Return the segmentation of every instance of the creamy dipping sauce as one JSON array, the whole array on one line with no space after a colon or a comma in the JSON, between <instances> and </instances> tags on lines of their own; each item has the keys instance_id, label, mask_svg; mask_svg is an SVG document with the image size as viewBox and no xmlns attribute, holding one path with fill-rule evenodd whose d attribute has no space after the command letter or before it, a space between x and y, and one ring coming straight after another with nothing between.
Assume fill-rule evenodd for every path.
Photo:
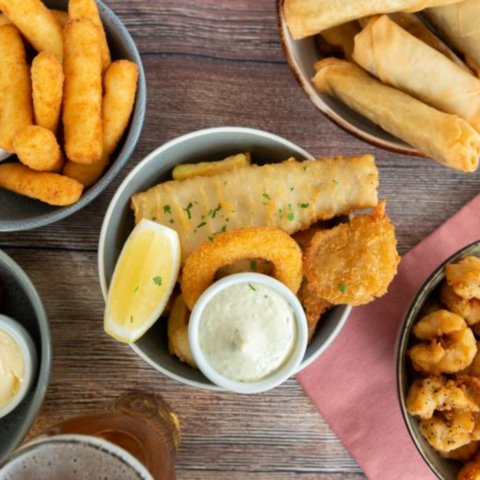
<instances>
[{"instance_id":1,"label":"creamy dipping sauce","mask_svg":"<svg viewBox=\"0 0 480 480\"><path fill-rule=\"evenodd\" d=\"M297 326L294 312L289 302L273 289L258 283L240 283L226 288L216 295L205 308L199 323L199 341L201 349L211 367L224 376L232 380L243 382L254 382L265 378L277 370L287 361L293 352L297 337Z\"/></svg>"},{"instance_id":2,"label":"creamy dipping sauce","mask_svg":"<svg viewBox=\"0 0 480 480\"><path fill-rule=\"evenodd\" d=\"M21 385L24 374L24 359L20 348L11 336L4 331L0 329L0 409L6 407L13 399L17 393Z\"/></svg>"}]
</instances>

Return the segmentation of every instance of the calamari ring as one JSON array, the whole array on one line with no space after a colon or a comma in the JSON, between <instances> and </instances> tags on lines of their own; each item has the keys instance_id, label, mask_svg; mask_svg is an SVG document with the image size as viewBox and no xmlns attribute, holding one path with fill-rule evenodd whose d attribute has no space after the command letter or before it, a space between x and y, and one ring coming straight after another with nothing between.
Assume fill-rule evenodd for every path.
<instances>
[{"instance_id":1,"label":"calamari ring","mask_svg":"<svg viewBox=\"0 0 480 480\"><path fill-rule=\"evenodd\" d=\"M297 243L286 233L278 229L266 227L247 227L216 234L211 241L206 241L194 250L187 258L182 273L181 286L182 294L186 304L191 310L202 293L214 282L216 271L220 268L245 258L263 258L271 262L274 268L272 276L284 284L295 293L299 290L303 276L302 253Z\"/></svg>"}]
</instances>

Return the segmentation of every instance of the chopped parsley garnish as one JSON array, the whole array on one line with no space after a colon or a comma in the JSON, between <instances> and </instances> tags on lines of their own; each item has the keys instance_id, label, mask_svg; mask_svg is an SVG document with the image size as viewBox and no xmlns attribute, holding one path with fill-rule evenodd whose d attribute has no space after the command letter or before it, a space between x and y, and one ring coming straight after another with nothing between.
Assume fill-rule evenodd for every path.
<instances>
[{"instance_id":1,"label":"chopped parsley garnish","mask_svg":"<svg viewBox=\"0 0 480 480\"><path fill-rule=\"evenodd\" d=\"M156 221L157 219L157 217L156 216L152 216L151 219L152 221Z\"/></svg>"},{"instance_id":2,"label":"chopped parsley garnish","mask_svg":"<svg viewBox=\"0 0 480 480\"><path fill-rule=\"evenodd\" d=\"M303 166L303 171L307 171L307 167L305 166Z\"/></svg>"},{"instance_id":3,"label":"chopped parsley garnish","mask_svg":"<svg viewBox=\"0 0 480 480\"><path fill-rule=\"evenodd\" d=\"M290 191L293 191L294 189L294 187L290 187Z\"/></svg>"},{"instance_id":4,"label":"chopped parsley garnish","mask_svg":"<svg viewBox=\"0 0 480 480\"><path fill-rule=\"evenodd\" d=\"M208 214L211 218L215 218L217 212L221 210L221 204L217 204L219 205L214 209L209 211Z\"/></svg>"},{"instance_id":5,"label":"chopped parsley garnish","mask_svg":"<svg viewBox=\"0 0 480 480\"><path fill-rule=\"evenodd\" d=\"M335 179L333 179L333 183L337 185L341 182Z\"/></svg>"},{"instance_id":6,"label":"chopped parsley garnish","mask_svg":"<svg viewBox=\"0 0 480 480\"><path fill-rule=\"evenodd\" d=\"M248 285L249 287L252 291L256 291L256 289L253 285L249 283Z\"/></svg>"},{"instance_id":7,"label":"chopped parsley garnish","mask_svg":"<svg viewBox=\"0 0 480 480\"><path fill-rule=\"evenodd\" d=\"M288 203L289 213L287 217L289 221L293 221L294 219L294 213L292 209L292 205Z\"/></svg>"},{"instance_id":8,"label":"chopped parsley garnish","mask_svg":"<svg viewBox=\"0 0 480 480\"><path fill-rule=\"evenodd\" d=\"M190 202L189 202L186 208L182 209L187 213L188 219L191 219L192 218L190 210L193 206L194 205Z\"/></svg>"},{"instance_id":9,"label":"chopped parsley garnish","mask_svg":"<svg viewBox=\"0 0 480 480\"><path fill-rule=\"evenodd\" d=\"M162 285L162 277L160 276L155 276L157 277L153 277L153 281L155 285L160 286Z\"/></svg>"},{"instance_id":10,"label":"chopped parsley garnish","mask_svg":"<svg viewBox=\"0 0 480 480\"><path fill-rule=\"evenodd\" d=\"M250 267L253 272L257 272L257 262L256 260L252 260L250 263Z\"/></svg>"},{"instance_id":11,"label":"chopped parsley garnish","mask_svg":"<svg viewBox=\"0 0 480 480\"><path fill-rule=\"evenodd\" d=\"M300 208L304 209L309 207L309 203L301 203L299 204Z\"/></svg>"},{"instance_id":12,"label":"chopped parsley garnish","mask_svg":"<svg viewBox=\"0 0 480 480\"><path fill-rule=\"evenodd\" d=\"M170 205L164 205L163 208L163 212L166 214L172 214Z\"/></svg>"},{"instance_id":13,"label":"chopped parsley garnish","mask_svg":"<svg viewBox=\"0 0 480 480\"><path fill-rule=\"evenodd\" d=\"M268 200L271 200L271 198L268 193L263 193L262 196Z\"/></svg>"},{"instance_id":14,"label":"chopped parsley garnish","mask_svg":"<svg viewBox=\"0 0 480 480\"><path fill-rule=\"evenodd\" d=\"M133 316L130 316L130 323L133 323Z\"/></svg>"},{"instance_id":15,"label":"chopped parsley garnish","mask_svg":"<svg viewBox=\"0 0 480 480\"><path fill-rule=\"evenodd\" d=\"M194 233L200 228L208 224L204 221L203 221L199 224L198 224L194 231Z\"/></svg>"},{"instance_id":16,"label":"chopped parsley garnish","mask_svg":"<svg viewBox=\"0 0 480 480\"><path fill-rule=\"evenodd\" d=\"M172 219L170 219L169 222L170 224L174 224L176 222Z\"/></svg>"},{"instance_id":17,"label":"chopped parsley garnish","mask_svg":"<svg viewBox=\"0 0 480 480\"><path fill-rule=\"evenodd\" d=\"M346 285L344 283L340 283L338 286L339 291L343 294L345 294L346 290Z\"/></svg>"},{"instance_id":18,"label":"chopped parsley garnish","mask_svg":"<svg viewBox=\"0 0 480 480\"><path fill-rule=\"evenodd\" d=\"M139 286L135 286L137 287L133 290L133 293L135 293L139 290Z\"/></svg>"},{"instance_id":19,"label":"chopped parsley garnish","mask_svg":"<svg viewBox=\"0 0 480 480\"><path fill-rule=\"evenodd\" d=\"M213 236L208 236L208 240L213 243L214 239Z\"/></svg>"}]
</instances>

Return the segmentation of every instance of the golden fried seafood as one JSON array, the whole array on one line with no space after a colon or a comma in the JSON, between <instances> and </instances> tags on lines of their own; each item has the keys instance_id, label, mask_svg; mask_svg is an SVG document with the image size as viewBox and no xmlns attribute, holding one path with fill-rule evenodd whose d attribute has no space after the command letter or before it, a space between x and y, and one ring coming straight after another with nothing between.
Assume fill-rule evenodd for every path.
<instances>
[{"instance_id":1,"label":"golden fried seafood","mask_svg":"<svg viewBox=\"0 0 480 480\"><path fill-rule=\"evenodd\" d=\"M480 341L477 341L477 352L472 362L462 373L468 375L480 378Z\"/></svg>"},{"instance_id":2,"label":"golden fried seafood","mask_svg":"<svg viewBox=\"0 0 480 480\"><path fill-rule=\"evenodd\" d=\"M263 227L246 227L218 234L198 247L188 256L183 269L181 283L182 294L186 304L191 310L200 296L214 281L216 270L244 258L260 257L272 262L274 266L273 276L287 286L294 294L299 290L302 279L302 257L300 248L294 240L286 233L278 229Z\"/></svg>"},{"instance_id":3,"label":"golden fried seafood","mask_svg":"<svg viewBox=\"0 0 480 480\"><path fill-rule=\"evenodd\" d=\"M442 287L440 297L443 304L452 312L463 317L468 324L472 326L480 322L480 299L475 298L467 299L463 298L456 294L452 287L446 282Z\"/></svg>"},{"instance_id":4,"label":"golden fried seafood","mask_svg":"<svg viewBox=\"0 0 480 480\"><path fill-rule=\"evenodd\" d=\"M452 287L456 294L463 298L468 299L475 298L480 299L480 258L473 256L468 256L457 262L447 265L445 270L447 283Z\"/></svg>"},{"instance_id":5,"label":"golden fried seafood","mask_svg":"<svg viewBox=\"0 0 480 480\"><path fill-rule=\"evenodd\" d=\"M437 412L429 419L421 419L419 422L419 429L430 445L437 450L445 452L449 452L469 443L473 440L472 437L475 427L475 418L473 412L466 410L451 410L453 411Z\"/></svg>"},{"instance_id":6,"label":"golden fried seafood","mask_svg":"<svg viewBox=\"0 0 480 480\"><path fill-rule=\"evenodd\" d=\"M439 452L442 457L463 462L467 462L472 459L479 449L480 445L480 441L473 441L456 449L452 450L448 452Z\"/></svg>"},{"instance_id":7,"label":"golden fried seafood","mask_svg":"<svg viewBox=\"0 0 480 480\"><path fill-rule=\"evenodd\" d=\"M197 369L197 366L190 348L188 337L188 324L190 313L181 295L178 295L175 299L172 306L168 319L167 336L168 334L168 347L170 355L176 355L181 361L186 363L192 367Z\"/></svg>"},{"instance_id":8,"label":"golden fried seafood","mask_svg":"<svg viewBox=\"0 0 480 480\"><path fill-rule=\"evenodd\" d=\"M358 215L349 223L339 225L331 229L318 232L313 237L304 253L305 276L318 296L333 304L340 304L361 305L369 302L385 293L397 270L399 259L396 247L396 241L394 228L385 212L385 202L381 202L371 215Z\"/></svg>"},{"instance_id":9,"label":"golden fried seafood","mask_svg":"<svg viewBox=\"0 0 480 480\"><path fill-rule=\"evenodd\" d=\"M436 411L465 410L476 412L480 409L462 385L458 385L454 380L449 380L442 376L430 376L422 379L416 379L411 386L406 401L407 410L410 414L425 419L431 418Z\"/></svg>"},{"instance_id":10,"label":"golden fried seafood","mask_svg":"<svg viewBox=\"0 0 480 480\"><path fill-rule=\"evenodd\" d=\"M446 310L439 310L423 317L413 328L413 334L422 342L413 346L408 352L415 370L431 374L446 373L455 373L469 366L477 353L476 341L472 331L467 325L462 317Z\"/></svg>"},{"instance_id":11,"label":"golden fried seafood","mask_svg":"<svg viewBox=\"0 0 480 480\"><path fill-rule=\"evenodd\" d=\"M465 465L457 474L456 480L480 480L480 462L470 462Z\"/></svg>"},{"instance_id":12,"label":"golden fried seafood","mask_svg":"<svg viewBox=\"0 0 480 480\"><path fill-rule=\"evenodd\" d=\"M215 275L215 280L221 279L226 276L238 273L248 272L259 273L267 275L272 275L273 271L273 264L265 259L259 258L254 258L250 259L242 259L238 261L220 268L217 271Z\"/></svg>"},{"instance_id":13,"label":"golden fried seafood","mask_svg":"<svg viewBox=\"0 0 480 480\"><path fill-rule=\"evenodd\" d=\"M328 310L334 306L317 295L315 291L311 289L309 282L305 278L298 292L298 298L304 309L306 316L308 327L308 341L311 341L316 330L317 325L323 314Z\"/></svg>"},{"instance_id":14,"label":"golden fried seafood","mask_svg":"<svg viewBox=\"0 0 480 480\"><path fill-rule=\"evenodd\" d=\"M265 227L278 228L290 234L306 228L318 221L349 213L354 209L374 207L377 203L378 170L371 154L357 157L327 159L315 161L289 161L261 166L253 165L209 176L199 176L181 181L169 181L132 196L132 206L137 224L142 218L150 219L175 229L179 235L182 249L182 264L194 249L218 232L243 227Z\"/></svg>"}]
</instances>

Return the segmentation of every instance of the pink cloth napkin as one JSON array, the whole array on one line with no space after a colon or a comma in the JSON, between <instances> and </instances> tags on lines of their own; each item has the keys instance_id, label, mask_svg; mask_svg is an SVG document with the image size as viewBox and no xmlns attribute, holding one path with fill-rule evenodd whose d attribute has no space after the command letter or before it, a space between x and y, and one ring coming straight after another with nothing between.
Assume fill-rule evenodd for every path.
<instances>
[{"instance_id":1,"label":"pink cloth napkin","mask_svg":"<svg viewBox=\"0 0 480 480\"><path fill-rule=\"evenodd\" d=\"M398 273L385 296L371 304L354 309L344 328L332 346L314 363L298 375L298 379L316 407L348 449L370 480L432 480L436 478L423 461L412 442L402 418L397 398L395 361L398 330L408 307L418 289L438 265L464 246L480 239L480 196L477 197L402 258Z\"/></svg>"}]
</instances>

